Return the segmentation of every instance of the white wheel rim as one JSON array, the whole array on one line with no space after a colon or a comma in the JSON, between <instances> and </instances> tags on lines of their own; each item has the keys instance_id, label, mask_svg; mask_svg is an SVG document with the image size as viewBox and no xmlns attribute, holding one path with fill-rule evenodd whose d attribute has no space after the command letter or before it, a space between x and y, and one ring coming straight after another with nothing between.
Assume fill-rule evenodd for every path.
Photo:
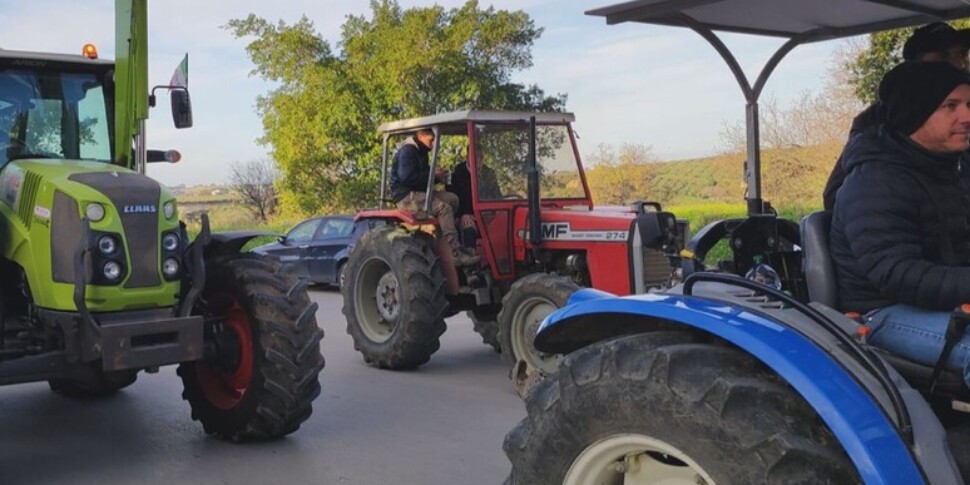
<instances>
[{"instance_id":1,"label":"white wheel rim","mask_svg":"<svg viewBox=\"0 0 970 485\"><path fill-rule=\"evenodd\" d=\"M354 283L353 294L356 308L358 326L366 338L376 343L382 343L388 341L393 334L397 319L401 313L400 287L396 278L385 261L378 259L371 259L363 264Z\"/></svg>"},{"instance_id":2,"label":"white wheel rim","mask_svg":"<svg viewBox=\"0 0 970 485\"><path fill-rule=\"evenodd\" d=\"M713 481L705 471L686 455L668 443L641 434L617 434L602 439L588 446L573 462L566 474L563 485L714 485Z\"/></svg>"},{"instance_id":3,"label":"white wheel rim","mask_svg":"<svg viewBox=\"0 0 970 485\"><path fill-rule=\"evenodd\" d=\"M536 369L544 375L550 374L556 371L563 357L558 354L549 354L541 352L534 348L533 341L541 323L544 318L558 309L557 305L547 299L537 296L531 298L524 302L515 310L511 327L511 341L513 354L517 359L524 360L531 368Z\"/></svg>"}]
</instances>

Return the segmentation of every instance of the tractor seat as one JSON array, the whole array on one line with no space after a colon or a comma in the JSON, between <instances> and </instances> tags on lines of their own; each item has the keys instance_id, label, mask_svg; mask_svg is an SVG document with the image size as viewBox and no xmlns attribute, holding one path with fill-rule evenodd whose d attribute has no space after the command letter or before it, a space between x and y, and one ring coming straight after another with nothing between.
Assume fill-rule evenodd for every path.
<instances>
[{"instance_id":1,"label":"tractor seat","mask_svg":"<svg viewBox=\"0 0 970 485\"><path fill-rule=\"evenodd\" d=\"M803 218L800 224L801 241L803 250L803 266L810 300L821 303L832 308L838 308L837 280L829 249L829 230L831 223L831 213L826 211L818 211L810 214Z\"/></svg>"},{"instance_id":2,"label":"tractor seat","mask_svg":"<svg viewBox=\"0 0 970 485\"><path fill-rule=\"evenodd\" d=\"M826 211L818 211L805 216L800 223L800 228L803 256L802 261L810 300L837 309L838 305L837 281L834 266L830 256L828 239L831 222L831 213ZM900 373L910 385L917 389L928 390L931 383L932 367L910 361L881 349L871 347ZM943 370L937 382L936 394L953 398L963 401L970 401L970 390L966 386L962 377L957 373Z\"/></svg>"}]
</instances>

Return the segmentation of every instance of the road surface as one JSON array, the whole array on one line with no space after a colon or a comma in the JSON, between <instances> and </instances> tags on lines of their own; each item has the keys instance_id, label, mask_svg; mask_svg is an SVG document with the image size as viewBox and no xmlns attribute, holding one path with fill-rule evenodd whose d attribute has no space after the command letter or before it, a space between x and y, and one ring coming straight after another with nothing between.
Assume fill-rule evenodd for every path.
<instances>
[{"instance_id":1,"label":"road surface","mask_svg":"<svg viewBox=\"0 0 970 485\"><path fill-rule=\"evenodd\" d=\"M50 392L46 382L0 387L0 482L4 484L249 484L428 485L500 484L511 468L500 447L505 434L525 413L524 405L513 391L500 356L483 343L463 314L451 318L440 349L428 364L415 371L383 371L366 366L346 333L339 292L311 287L311 298L320 305L316 320L326 333L322 345L327 364L321 376L322 394L315 402L313 414L293 436L267 443L232 444L206 437L198 423L191 421L189 407L180 397L182 386L173 366L165 367L157 374L140 374L137 383L109 398L91 401L73 400Z\"/></svg>"}]
</instances>

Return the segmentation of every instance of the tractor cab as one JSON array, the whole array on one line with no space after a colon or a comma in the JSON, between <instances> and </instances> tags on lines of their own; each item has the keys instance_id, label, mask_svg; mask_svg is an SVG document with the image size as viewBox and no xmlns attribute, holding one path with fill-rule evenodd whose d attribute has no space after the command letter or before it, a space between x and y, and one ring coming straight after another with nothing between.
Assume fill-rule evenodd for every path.
<instances>
[{"instance_id":1,"label":"tractor cab","mask_svg":"<svg viewBox=\"0 0 970 485\"><path fill-rule=\"evenodd\" d=\"M571 126L576 117L569 113L538 113L483 111L461 111L386 123L380 126L384 144L382 170L381 208L376 212L363 212L357 217L388 217L411 223L436 224L430 213L430 201L421 212L399 211L388 196L393 157L396 147L419 129L430 129L436 134L430 157L430 176L427 182L428 202L432 190L449 190L459 197L459 206L455 212L458 226L463 215L474 217L475 226L461 232L464 245L479 249L498 280L515 276L515 261L524 259L524 244L515 244L516 238L524 243L524 230L515 231L525 225L531 203L542 209L592 208L592 201ZM435 188L434 174L440 167L450 171L449 184ZM540 229L554 235L565 227L549 225ZM534 131L530 130L530 118L535 120ZM533 179L539 183L533 188L530 183Z\"/></svg>"}]
</instances>

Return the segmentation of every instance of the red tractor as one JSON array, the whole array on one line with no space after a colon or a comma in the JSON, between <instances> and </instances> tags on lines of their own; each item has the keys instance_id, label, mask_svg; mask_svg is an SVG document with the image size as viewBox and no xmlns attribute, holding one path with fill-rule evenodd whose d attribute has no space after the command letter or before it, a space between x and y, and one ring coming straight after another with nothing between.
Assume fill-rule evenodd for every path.
<instances>
[{"instance_id":1,"label":"red tractor","mask_svg":"<svg viewBox=\"0 0 970 485\"><path fill-rule=\"evenodd\" d=\"M655 203L637 203L630 207L595 209L577 148L572 114L477 111L460 111L381 124L383 144L381 208L358 213L357 219L381 219L388 223L365 234L355 246L346 266L343 311L356 347L370 365L392 369L412 368L425 364L439 347L439 336L446 330L445 318L465 309L485 342L500 351L512 370L510 374L521 393L538 375L555 371L560 356L537 352L531 343L543 318L563 304L578 287L591 287L622 295L642 292L668 284L673 274L667 254L676 254L687 236L686 227ZM430 156L431 174L427 187L429 201L437 167L467 163L471 189L463 195L474 219L475 230L462 232L463 243L481 255L481 264L456 268L451 253L427 207L414 213L386 206L391 146L419 129L430 129L436 134Z\"/></svg>"}]
</instances>

